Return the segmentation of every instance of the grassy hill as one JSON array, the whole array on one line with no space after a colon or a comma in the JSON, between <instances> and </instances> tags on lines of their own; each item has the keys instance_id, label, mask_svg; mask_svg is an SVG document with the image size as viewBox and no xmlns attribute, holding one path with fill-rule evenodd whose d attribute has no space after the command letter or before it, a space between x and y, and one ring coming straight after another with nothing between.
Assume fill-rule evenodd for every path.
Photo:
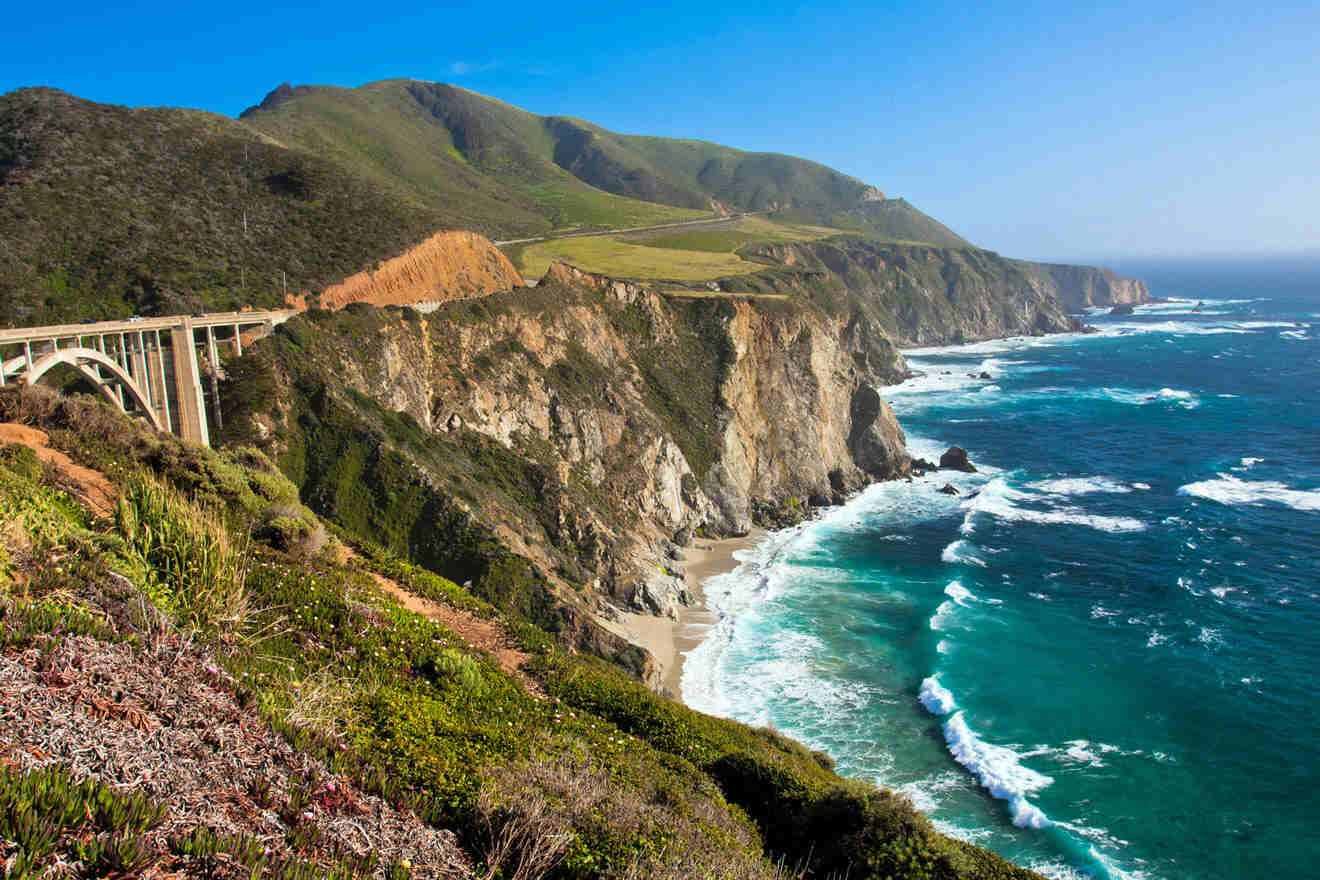
<instances>
[{"instance_id":1,"label":"grassy hill","mask_svg":"<svg viewBox=\"0 0 1320 880\"><path fill-rule=\"evenodd\" d=\"M563 116L540 116L452 85L412 80L385 80L350 89L315 86L280 87L242 115L242 120L273 136L337 158L374 179L409 188L421 198L444 198L450 180L478 171L508 187L510 204L531 204L555 226L583 224L611 227L676 219L672 212L640 217L643 204L683 209L696 217L718 203L731 210L778 213L793 220L848 228L894 238L957 247L969 244L903 200L889 200L863 182L815 162L779 154L747 152L704 141L614 133L587 121ZM591 209L582 204L584 193L590 195Z\"/></svg>"},{"instance_id":2,"label":"grassy hill","mask_svg":"<svg viewBox=\"0 0 1320 880\"><path fill-rule=\"evenodd\" d=\"M283 146L239 121L199 111L165 108L128 108L97 104L51 89L23 89L0 98L0 324L34 324L141 313L165 313L280 303L283 288L317 290L405 249L441 228L479 225L484 212L501 213L501 228L534 231L547 225L473 196L426 204L403 197L331 159Z\"/></svg>"},{"instance_id":3,"label":"grassy hill","mask_svg":"<svg viewBox=\"0 0 1320 880\"><path fill-rule=\"evenodd\" d=\"M616 134L576 118L539 116L451 85L390 79L354 88L280 86L238 120L190 109L121 107L94 103L48 88L24 89L0 96L0 322L13 325L278 304L285 289L316 291L399 253L440 229L465 227L499 240L539 236L555 230L630 228L713 216L719 210L770 212L779 220L827 226L893 240L962 247L968 243L902 200L889 200L862 182L812 162L781 155L750 153L699 141ZM731 252L720 265L736 268ZM645 273L645 259L630 274Z\"/></svg>"}]
</instances>

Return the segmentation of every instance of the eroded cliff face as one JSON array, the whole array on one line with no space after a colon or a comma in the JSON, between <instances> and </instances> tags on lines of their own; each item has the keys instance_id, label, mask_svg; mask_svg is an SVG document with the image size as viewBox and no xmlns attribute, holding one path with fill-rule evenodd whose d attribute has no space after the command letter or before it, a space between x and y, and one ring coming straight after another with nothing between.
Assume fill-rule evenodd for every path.
<instances>
[{"instance_id":1,"label":"eroded cliff face","mask_svg":"<svg viewBox=\"0 0 1320 880\"><path fill-rule=\"evenodd\" d=\"M1110 270L1092 267L1054 264L1027 264L1035 272L1053 283L1057 295L1069 311L1077 313L1088 307L1105 307L1121 304L1139 304L1150 301L1151 297L1144 282L1120 276Z\"/></svg>"},{"instance_id":2,"label":"eroded cliff face","mask_svg":"<svg viewBox=\"0 0 1320 880\"><path fill-rule=\"evenodd\" d=\"M381 262L376 268L359 272L326 289L318 296L306 293L291 297L291 304L301 309L315 304L328 309L337 309L356 302L378 306L447 301L485 295L523 285L521 277L509 259L485 237L469 231L456 230L437 233L401 255Z\"/></svg>"},{"instance_id":3,"label":"eroded cliff face","mask_svg":"<svg viewBox=\"0 0 1320 880\"><path fill-rule=\"evenodd\" d=\"M1080 323L1069 315L1088 305L1146 301L1145 285L1098 268L1038 264L1006 259L985 250L882 243L860 238L836 238L824 241L760 246L743 253L778 268L724 282L726 289L776 290L805 296L833 310L850 309L870 316L900 345L939 345L1018 335L1034 335L1080 329Z\"/></svg>"},{"instance_id":4,"label":"eroded cliff face","mask_svg":"<svg viewBox=\"0 0 1320 880\"><path fill-rule=\"evenodd\" d=\"M532 561L551 588L608 627L620 607L673 616L689 598L671 551L692 534L742 534L756 521L774 523L804 515L811 505L836 502L872 480L902 477L911 471L902 431L877 390L905 369L882 328L857 313L839 315L770 297L714 295L676 298L558 265L538 287L444 305L428 316L401 310L312 313L283 327L259 355L279 377L282 398L265 413L251 413L269 450L288 461L289 448L322 428L328 417L305 400L332 397L369 422L367 401L415 421L420 436L403 441L376 427L380 442L406 454L427 490L451 496L515 553ZM307 487L316 466L299 464L305 497L336 499L361 489L357 485ZM531 473L513 481L504 470Z\"/></svg>"}]
</instances>

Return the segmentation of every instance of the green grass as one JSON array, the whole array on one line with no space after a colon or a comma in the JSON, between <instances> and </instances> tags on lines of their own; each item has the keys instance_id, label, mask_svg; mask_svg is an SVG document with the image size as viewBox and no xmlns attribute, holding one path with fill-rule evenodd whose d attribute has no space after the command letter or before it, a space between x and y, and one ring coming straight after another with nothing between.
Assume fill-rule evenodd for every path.
<instances>
[{"instance_id":1,"label":"green grass","mask_svg":"<svg viewBox=\"0 0 1320 880\"><path fill-rule=\"evenodd\" d=\"M708 212L651 203L593 190L576 189L561 185L544 184L526 187L524 190L556 227L581 226L610 229L662 224L713 216Z\"/></svg>"},{"instance_id":2,"label":"green grass","mask_svg":"<svg viewBox=\"0 0 1320 880\"><path fill-rule=\"evenodd\" d=\"M732 252L749 243L772 243L814 240L838 234L839 230L777 221L759 216L748 216L709 226L670 232L644 233L628 236L623 239L650 247L691 251Z\"/></svg>"},{"instance_id":3,"label":"green grass","mask_svg":"<svg viewBox=\"0 0 1320 880\"><path fill-rule=\"evenodd\" d=\"M544 274L552 262L563 261L583 269L617 278L660 279L680 281L706 280L756 271L760 266L732 254L707 251L674 250L634 244L611 237L600 236L554 240L527 246L520 255L520 269L524 275L538 277Z\"/></svg>"}]
</instances>

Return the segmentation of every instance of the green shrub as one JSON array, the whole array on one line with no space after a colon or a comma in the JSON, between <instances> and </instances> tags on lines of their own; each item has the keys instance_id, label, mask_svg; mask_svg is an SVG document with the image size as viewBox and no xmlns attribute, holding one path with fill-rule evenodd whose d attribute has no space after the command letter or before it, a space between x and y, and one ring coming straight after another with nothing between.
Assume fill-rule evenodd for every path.
<instances>
[{"instance_id":1,"label":"green shrub","mask_svg":"<svg viewBox=\"0 0 1320 880\"><path fill-rule=\"evenodd\" d=\"M244 586L247 564L246 554L233 546L227 530L216 516L191 505L182 495L149 476L139 475L127 480L116 508L116 525L130 552L145 565L148 579L146 590L156 604L179 621L202 629L234 624L247 615L247 599Z\"/></svg>"}]
</instances>

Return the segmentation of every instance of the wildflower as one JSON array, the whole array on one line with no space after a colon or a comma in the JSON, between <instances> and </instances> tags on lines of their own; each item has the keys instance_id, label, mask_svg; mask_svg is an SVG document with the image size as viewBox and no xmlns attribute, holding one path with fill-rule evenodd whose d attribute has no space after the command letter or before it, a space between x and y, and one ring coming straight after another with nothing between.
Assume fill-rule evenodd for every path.
<instances>
[{"instance_id":1,"label":"wildflower","mask_svg":"<svg viewBox=\"0 0 1320 880\"><path fill-rule=\"evenodd\" d=\"M313 820L314 816L312 812L305 810L301 813L301 820L308 821Z\"/></svg>"}]
</instances>

